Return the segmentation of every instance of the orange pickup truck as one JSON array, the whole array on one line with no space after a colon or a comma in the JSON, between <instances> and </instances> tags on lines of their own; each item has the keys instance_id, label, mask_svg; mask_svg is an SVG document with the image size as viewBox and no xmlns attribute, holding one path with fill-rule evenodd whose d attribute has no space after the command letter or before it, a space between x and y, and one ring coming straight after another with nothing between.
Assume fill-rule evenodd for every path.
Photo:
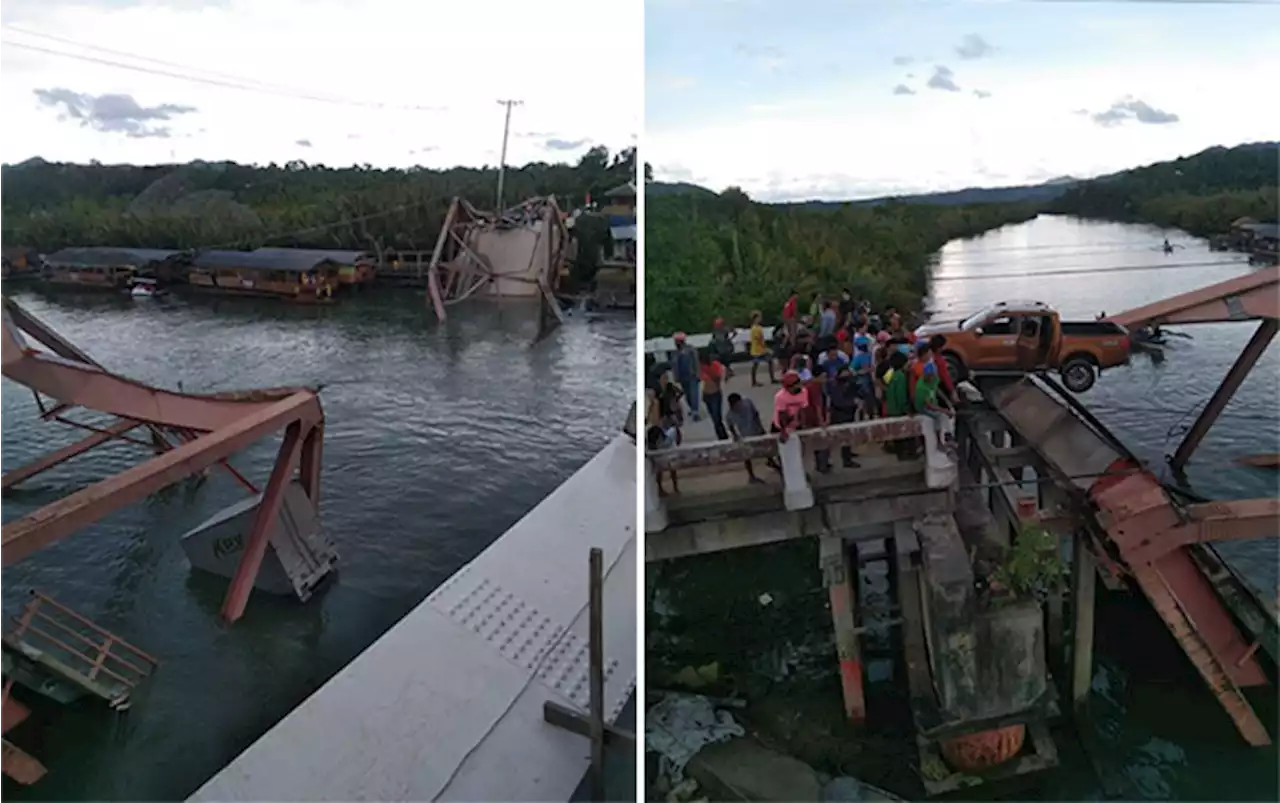
<instances>
[{"instance_id":1,"label":"orange pickup truck","mask_svg":"<svg viewBox=\"0 0 1280 803\"><path fill-rule=\"evenodd\" d=\"M942 354L952 377L958 382L972 373L986 371L1023 371L1058 370L1066 388L1075 393L1084 393L1093 386L1100 371L1129 363L1130 337L1126 328L1107 321L1074 322L1061 320L1056 311L1041 302L1001 302L989 306L961 321L929 323L919 328L915 334L925 337L941 334L947 339Z\"/></svg>"}]
</instances>

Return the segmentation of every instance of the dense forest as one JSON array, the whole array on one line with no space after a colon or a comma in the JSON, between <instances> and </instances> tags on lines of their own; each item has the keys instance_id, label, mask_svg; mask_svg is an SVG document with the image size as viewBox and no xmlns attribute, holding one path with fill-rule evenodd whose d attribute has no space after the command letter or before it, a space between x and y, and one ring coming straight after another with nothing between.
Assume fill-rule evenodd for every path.
<instances>
[{"instance_id":1,"label":"dense forest","mask_svg":"<svg viewBox=\"0 0 1280 803\"><path fill-rule=\"evenodd\" d=\"M68 246L122 246L168 248L256 247L265 245L372 250L380 248L431 249L451 197L462 196L482 209L494 208L498 172L493 168L411 169L335 168L298 162L264 166L201 162L155 166L58 164L34 160L3 168L3 243L33 247L47 253ZM531 196L555 194L567 209L636 177L635 149L612 154L599 146L586 153L576 165L536 163L506 170L504 197L509 205Z\"/></svg>"},{"instance_id":2,"label":"dense forest","mask_svg":"<svg viewBox=\"0 0 1280 803\"><path fill-rule=\"evenodd\" d=\"M776 322L789 291L836 293L846 286L857 296L906 309L917 309L926 292L931 255L950 239L976 235L1004 224L1028 220L1038 213L1035 204L992 204L969 206L928 206L890 202L873 206L849 204L836 208L791 207L754 203L740 190L732 188L717 196L703 193L673 194L645 199L645 327L651 338L678 330L707 331L718 315L738 326L746 323L752 310L760 309L768 321Z\"/></svg>"},{"instance_id":3,"label":"dense forest","mask_svg":"<svg viewBox=\"0 0 1280 803\"><path fill-rule=\"evenodd\" d=\"M1264 220L1276 220L1280 177L1280 142L1245 144L1231 148L1218 147L1172 161L1158 163L1078 184L1047 206L1050 212L1121 221L1145 222L1182 229L1200 237L1226 233L1231 222L1243 216Z\"/></svg>"}]
</instances>

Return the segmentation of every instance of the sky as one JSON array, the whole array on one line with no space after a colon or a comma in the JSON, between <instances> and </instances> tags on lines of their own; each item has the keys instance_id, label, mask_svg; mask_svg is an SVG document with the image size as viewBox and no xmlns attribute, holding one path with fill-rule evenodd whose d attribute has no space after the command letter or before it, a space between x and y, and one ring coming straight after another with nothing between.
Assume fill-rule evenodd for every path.
<instances>
[{"instance_id":1,"label":"sky","mask_svg":"<svg viewBox=\"0 0 1280 803\"><path fill-rule=\"evenodd\" d=\"M0 95L6 110L0 161L13 164L36 156L53 161L149 164L202 160L282 164L294 160L333 165L414 166L497 165L502 141L504 109L498 99L523 100L513 111L507 163L576 161L593 144L615 151L636 145L641 104L610 102L619 95L639 99L642 89L641 5L570 0L453 3L395 0L4 0ZM634 69L586 69L576 50L583 45L606 48L611 62L635 64Z\"/></svg>"},{"instance_id":2,"label":"sky","mask_svg":"<svg viewBox=\"0 0 1280 803\"><path fill-rule=\"evenodd\" d=\"M647 0L645 128L642 153L658 180L694 182L716 190L738 185L758 200L844 199L1037 183L1065 176L1086 178L1197 152L1211 146L1280 139L1280 105L1267 98L1280 46L1280 6L1265 2L923 2L919 0Z\"/></svg>"}]
</instances>

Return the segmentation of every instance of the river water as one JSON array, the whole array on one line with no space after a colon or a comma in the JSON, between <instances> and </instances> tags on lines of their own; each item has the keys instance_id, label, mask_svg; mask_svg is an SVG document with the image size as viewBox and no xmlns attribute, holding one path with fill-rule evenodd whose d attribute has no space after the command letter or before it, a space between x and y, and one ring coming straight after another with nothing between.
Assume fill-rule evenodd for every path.
<instances>
[{"instance_id":1,"label":"river water","mask_svg":"<svg viewBox=\"0 0 1280 803\"><path fill-rule=\"evenodd\" d=\"M176 537L244 494L226 472L214 471L198 489L181 485L131 506L3 571L4 614L12 617L30 587L49 593L162 660L162 666L126 716L117 717L94 703L36 706L40 743L31 750L51 772L27 791L5 785L5 793L29 799L180 799L189 794L542 499L618 434L634 396L634 319L574 319L535 347L536 310L524 303L469 303L452 308L449 322L438 327L417 293L374 293L322 309L237 299L151 302L17 293L14 299L113 371L156 385L194 392L265 386L322 384L326 424L321 504L323 524L339 546L340 578L306 604L255 594L242 621L226 627L217 620L226 581L190 571ZM29 481L3 500L6 522L139 461L141 449L124 443L97 450ZM7 471L84 434L56 424L39 424L29 391L3 380L3 467ZM255 444L231 462L262 485L274 459L277 441Z\"/></svg>"},{"instance_id":2,"label":"river water","mask_svg":"<svg viewBox=\"0 0 1280 803\"><path fill-rule=\"evenodd\" d=\"M1099 608L1098 667L1095 675L1092 731L1107 789L1128 799L1277 799L1277 762L1274 748L1248 748L1202 682L1187 669L1189 662L1166 639L1140 599L1114 603ZM936 315L958 318L994 301L1039 300L1054 305L1065 316L1089 320L1102 312L1115 313L1254 271L1243 255L1210 251L1206 242L1176 230L1042 215L1038 219L946 245L938 258L930 304ZM1173 338L1162 362L1138 352L1130 366L1105 373L1081 400L1140 457L1159 467L1176 448L1184 428L1190 425L1253 333L1256 323L1172 327L1193 337ZM1187 472L1192 487L1202 495L1219 498L1249 498L1276 494L1278 476L1272 471L1242 467L1233 461L1242 455L1280 451L1280 417L1274 405L1280 389L1280 350L1273 346L1259 362L1195 454ZM1280 543L1272 539L1221 544L1218 549L1263 593L1275 595ZM1039 793L1084 800L1100 792L1090 774L1068 763L1059 788ZM1249 693L1264 721L1276 721L1275 689ZM1160 247L1166 236L1176 249L1167 256Z\"/></svg>"}]
</instances>

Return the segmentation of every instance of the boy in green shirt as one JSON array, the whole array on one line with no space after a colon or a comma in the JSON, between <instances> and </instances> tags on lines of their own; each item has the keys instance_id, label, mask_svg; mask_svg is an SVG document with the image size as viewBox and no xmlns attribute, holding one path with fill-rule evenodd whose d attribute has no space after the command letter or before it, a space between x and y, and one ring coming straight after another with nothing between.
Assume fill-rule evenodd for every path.
<instances>
[{"instance_id":1,"label":"boy in green shirt","mask_svg":"<svg viewBox=\"0 0 1280 803\"><path fill-rule=\"evenodd\" d=\"M951 448L945 434L945 430L953 413L951 409L940 404L939 395L940 377L934 362L928 362L923 365L923 372L915 385L914 401L916 410L934 420L938 448L948 452Z\"/></svg>"}]
</instances>

